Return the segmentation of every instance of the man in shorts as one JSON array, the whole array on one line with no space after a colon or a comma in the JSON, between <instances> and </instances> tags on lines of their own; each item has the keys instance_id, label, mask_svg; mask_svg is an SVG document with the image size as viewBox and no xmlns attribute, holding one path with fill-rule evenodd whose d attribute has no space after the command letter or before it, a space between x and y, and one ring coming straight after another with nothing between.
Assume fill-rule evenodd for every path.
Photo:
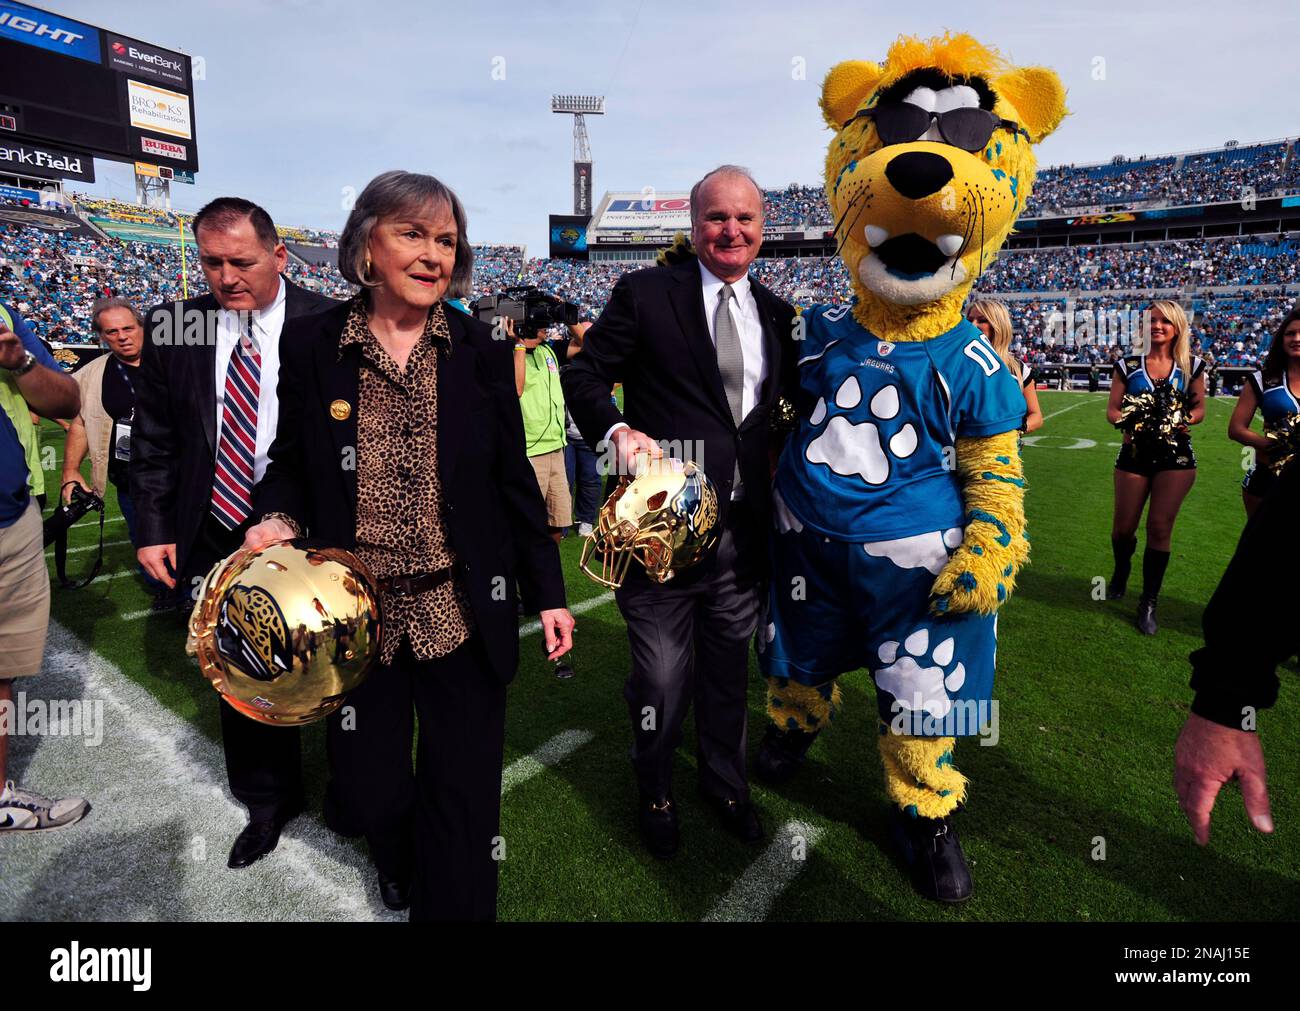
<instances>
[{"instance_id":1,"label":"man in shorts","mask_svg":"<svg viewBox=\"0 0 1300 1011\"><path fill-rule=\"evenodd\" d=\"M68 419L76 417L81 406L78 385L60 369L28 324L14 311L0 304L0 835L61 828L80 820L90 808L82 797L53 798L19 788L8 777L8 733L15 720L14 680L30 678L40 672L48 628L50 600L49 575L45 564L41 512L32 493L32 473L40 468L36 431L29 421L28 408L45 417Z\"/></svg>"}]
</instances>

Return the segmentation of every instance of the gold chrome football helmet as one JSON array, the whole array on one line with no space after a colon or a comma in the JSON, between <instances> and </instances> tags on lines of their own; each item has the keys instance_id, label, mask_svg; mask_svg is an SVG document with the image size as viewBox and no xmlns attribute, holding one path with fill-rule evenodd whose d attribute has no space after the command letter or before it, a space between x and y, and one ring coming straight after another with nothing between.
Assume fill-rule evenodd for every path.
<instances>
[{"instance_id":1,"label":"gold chrome football helmet","mask_svg":"<svg viewBox=\"0 0 1300 1011\"><path fill-rule=\"evenodd\" d=\"M669 458L651 459L639 456L636 477L624 477L601 508L595 529L583 545L579 568L591 579L607 587L619 588L625 579L630 562L636 557L653 581L664 584L679 571L698 562L718 540L719 509L716 489L698 465ZM598 572L592 565L599 561Z\"/></svg>"},{"instance_id":2,"label":"gold chrome football helmet","mask_svg":"<svg viewBox=\"0 0 1300 1011\"><path fill-rule=\"evenodd\" d=\"M293 540L271 544L258 551L240 549L215 564L203 582L190 620L187 652L197 656L202 673L234 709L259 723L290 726L315 722L339 708L346 694L362 682L379 655L382 622L377 588L366 566L353 553L337 548L308 548Z\"/></svg>"}]
</instances>

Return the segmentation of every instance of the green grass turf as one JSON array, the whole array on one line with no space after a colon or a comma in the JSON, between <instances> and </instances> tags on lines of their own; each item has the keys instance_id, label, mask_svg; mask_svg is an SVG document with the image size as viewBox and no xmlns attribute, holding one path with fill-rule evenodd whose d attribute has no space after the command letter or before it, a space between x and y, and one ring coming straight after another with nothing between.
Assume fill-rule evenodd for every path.
<instances>
[{"instance_id":1,"label":"green grass turf","mask_svg":"<svg viewBox=\"0 0 1300 1011\"><path fill-rule=\"evenodd\" d=\"M792 783L775 790L755 784L754 794L769 832L795 818L823 829L802 871L775 903L775 919L1062 920L1217 920L1294 918L1300 914L1300 764L1293 731L1300 714L1292 668L1284 668L1281 701L1260 719L1278 830L1271 838L1249 831L1235 786L1222 793L1209 849L1196 847L1171 791L1172 747L1189 702L1187 653L1199 644L1199 616L1232 551L1245 517L1240 502L1241 447L1225 438L1233 400L1215 400L1194 436L1200 472L1177 523L1155 639L1140 637L1132 623L1140 564L1126 602L1095 601L1093 580L1109 576L1112 470L1118 436L1104 419L1104 395L1043 393L1043 438L1024 450L1033 559L1001 617L996 694L1000 704L1000 741L988 748L971 739L958 744L957 764L973 781L967 808L958 822L976 881L975 898L958 909L939 908L914 897L891 852L884 822L885 803L874 739L875 709L871 681L863 670L844 677L845 711L813 748L809 763ZM539 636L524 639L519 677L510 691L506 762L525 755L564 729L585 728L595 737L557 766L520 785L504 801L500 917L507 920L701 919L759 854L722 832L695 796L692 724L677 759L676 782L684 842L677 859L661 864L641 852L630 815L634 791L627 758L630 732L621 690L629 663L622 621L611 601L579 616L574 680L557 681L540 655ZM117 615L147 608L148 598L136 579L122 578L73 592L54 589L53 616L214 741L219 736L214 695L183 651L179 624L155 617L122 623ZM572 604L603 592L577 572L578 542L572 537L561 546ZM323 735L317 726L304 733L308 784L318 797L325 781ZM762 685L755 666L750 696L751 757L764 725ZM131 548L108 548L106 572L131 565ZM94 530L76 529L73 544L90 543ZM125 539L125 526L107 526L107 540ZM74 570L88 564L91 552L71 556ZM46 441L61 449L62 437L51 428ZM1100 837L1106 859L1092 858Z\"/></svg>"}]
</instances>

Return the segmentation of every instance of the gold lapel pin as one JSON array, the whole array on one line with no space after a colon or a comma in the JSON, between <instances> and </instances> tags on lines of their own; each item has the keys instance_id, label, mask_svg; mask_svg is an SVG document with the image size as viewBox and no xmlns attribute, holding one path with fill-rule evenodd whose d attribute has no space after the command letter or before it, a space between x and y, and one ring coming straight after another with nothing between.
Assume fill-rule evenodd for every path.
<instances>
[{"instance_id":1,"label":"gold lapel pin","mask_svg":"<svg viewBox=\"0 0 1300 1011\"><path fill-rule=\"evenodd\" d=\"M346 420L351 415L351 406L347 401L339 399L332 402L330 406L330 413L333 419L340 421Z\"/></svg>"}]
</instances>

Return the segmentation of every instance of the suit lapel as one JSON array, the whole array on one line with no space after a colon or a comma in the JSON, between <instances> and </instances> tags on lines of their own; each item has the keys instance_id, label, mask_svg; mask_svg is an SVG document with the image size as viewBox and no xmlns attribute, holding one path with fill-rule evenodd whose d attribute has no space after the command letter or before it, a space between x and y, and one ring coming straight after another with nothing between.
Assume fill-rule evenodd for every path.
<instances>
[{"instance_id":1,"label":"suit lapel","mask_svg":"<svg viewBox=\"0 0 1300 1011\"><path fill-rule=\"evenodd\" d=\"M751 289L758 307L762 330L767 372L758 400L759 405L769 403L780 380L781 360L783 350L780 339L781 326L788 325L788 321L781 321L776 310L778 304L775 299L770 298L767 289L751 278Z\"/></svg>"},{"instance_id":2,"label":"suit lapel","mask_svg":"<svg viewBox=\"0 0 1300 1011\"><path fill-rule=\"evenodd\" d=\"M328 427L335 447L335 458L339 463L347 504L354 519L356 514L357 484L357 428L359 409L359 370L361 363L361 350L355 345L344 348L340 357L338 339L341 335L341 327L331 327L332 340L315 342L322 403L307 403L303 405L305 412L320 411ZM335 417L331 407L340 402L348 406L347 416L340 420Z\"/></svg>"},{"instance_id":3,"label":"suit lapel","mask_svg":"<svg viewBox=\"0 0 1300 1011\"><path fill-rule=\"evenodd\" d=\"M212 339L203 341L193 348L196 353L187 356L198 373L193 377L194 402L200 415L201 424L211 456L215 462L217 443L216 399L216 335L219 328L218 321L210 332L206 319L203 326L203 335L212 334ZM192 310L216 314L221 310L214 296L206 295L196 299L192 305ZM209 318L220 320L215 315Z\"/></svg>"},{"instance_id":4,"label":"suit lapel","mask_svg":"<svg viewBox=\"0 0 1300 1011\"><path fill-rule=\"evenodd\" d=\"M710 336L703 303L702 281L697 260L692 257L673 270L669 293L670 301L682 332L706 386L722 416L731 422L732 418L717 363L717 353Z\"/></svg>"},{"instance_id":5,"label":"suit lapel","mask_svg":"<svg viewBox=\"0 0 1300 1011\"><path fill-rule=\"evenodd\" d=\"M459 311L444 305L451 339L452 353L448 356L440 355L437 376L438 403L437 408L437 442L440 480L444 488L448 487L453 479L464 438L464 427L466 395L473 380L473 360L475 352L462 325L463 316Z\"/></svg>"}]
</instances>

